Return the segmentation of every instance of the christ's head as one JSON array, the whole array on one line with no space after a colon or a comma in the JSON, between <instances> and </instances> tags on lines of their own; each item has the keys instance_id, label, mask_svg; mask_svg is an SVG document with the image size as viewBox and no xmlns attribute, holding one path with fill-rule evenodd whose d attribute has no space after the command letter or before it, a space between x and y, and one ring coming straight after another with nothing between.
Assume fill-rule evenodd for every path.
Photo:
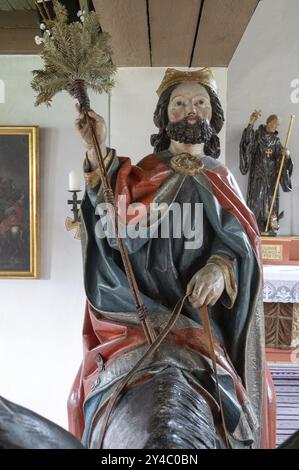
<instances>
[{"instance_id":1,"label":"christ's head","mask_svg":"<svg viewBox=\"0 0 299 470\"><path fill-rule=\"evenodd\" d=\"M184 118L187 118L190 124L194 124L198 118L206 120L210 122L212 115L212 108L209 94L204 86L195 82L185 82L175 87L170 96L168 107L168 120L173 123L178 122Z\"/></svg>"},{"instance_id":2,"label":"christ's head","mask_svg":"<svg viewBox=\"0 0 299 470\"><path fill-rule=\"evenodd\" d=\"M169 121L166 129L168 137L171 139L184 144L192 144L208 143L212 135L212 129L210 125L210 121L212 116L212 108L210 98L206 89L201 85L195 82L185 82L176 87L171 93L167 110L168 117Z\"/></svg>"},{"instance_id":3,"label":"christ's head","mask_svg":"<svg viewBox=\"0 0 299 470\"><path fill-rule=\"evenodd\" d=\"M217 135L223 126L224 116L222 108L216 92L208 86L200 84L195 81L186 81L169 87L160 96L154 115L154 123L159 129L159 134L152 136L152 143L157 151L167 150L172 140L187 144L192 144L205 143L204 151L206 155L210 155L217 159L220 153L220 147L219 140Z\"/></svg>"}]
</instances>

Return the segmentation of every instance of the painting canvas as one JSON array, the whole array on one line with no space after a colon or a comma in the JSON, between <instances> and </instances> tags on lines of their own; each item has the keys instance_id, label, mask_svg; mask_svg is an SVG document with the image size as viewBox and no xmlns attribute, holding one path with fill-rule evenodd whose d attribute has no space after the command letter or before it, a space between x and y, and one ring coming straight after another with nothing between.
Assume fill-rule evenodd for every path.
<instances>
[{"instance_id":1,"label":"painting canvas","mask_svg":"<svg viewBox=\"0 0 299 470\"><path fill-rule=\"evenodd\" d=\"M0 278L37 278L39 273L39 228L38 205L38 127L6 127L0 127Z\"/></svg>"}]
</instances>

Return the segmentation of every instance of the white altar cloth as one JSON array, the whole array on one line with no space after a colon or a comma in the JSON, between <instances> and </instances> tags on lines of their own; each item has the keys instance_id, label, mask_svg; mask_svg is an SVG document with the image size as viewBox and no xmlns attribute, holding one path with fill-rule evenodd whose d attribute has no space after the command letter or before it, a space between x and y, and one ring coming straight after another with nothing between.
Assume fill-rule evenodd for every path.
<instances>
[{"instance_id":1,"label":"white altar cloth","mask_svg":"<svg viewBox=\"0 0 299 470\"><path fill-rule=\"evenodd\" d=\"M299 303L299 266L279 265L263 265L264 277L264 281L263 298L264 302Z\"/></svg>"}]
</instances>

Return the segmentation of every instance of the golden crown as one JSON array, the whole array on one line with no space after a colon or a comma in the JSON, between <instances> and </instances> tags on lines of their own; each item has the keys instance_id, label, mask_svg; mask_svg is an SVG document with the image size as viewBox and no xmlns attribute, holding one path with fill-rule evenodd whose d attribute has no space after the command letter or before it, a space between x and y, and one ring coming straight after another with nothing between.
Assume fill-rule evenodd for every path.
<instances>
[{"instance_id":1,"label":"golden crown","mask_svg":"<svg viewBox=\"0 0 299 470\"><path fill-rule=\"evenodd\" d=\"M209 68L204 68L199 70L193 71L180 71L173 68L167 68L162 81L157 91L158 96L161 96L162 93L171 86L183 82L190 81L194 81L202 85L206 85L212 89L217 93L217 87L215 79L212 70Z\"/></svg>"}]
</instances>

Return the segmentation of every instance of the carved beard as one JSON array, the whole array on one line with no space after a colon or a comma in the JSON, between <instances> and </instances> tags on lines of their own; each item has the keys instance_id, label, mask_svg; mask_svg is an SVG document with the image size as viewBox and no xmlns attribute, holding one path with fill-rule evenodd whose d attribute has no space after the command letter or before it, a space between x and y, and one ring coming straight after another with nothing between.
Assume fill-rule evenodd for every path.
<instances>
[{"instance_id":1,"label":"carved beard","mask_svg":"<svg viewBox=\"0 0 299 470\"><path fill-rule=\"evenodd\" d=\"M178 142L185 144L192 144L208 143L212 136L213 130L208 121L200 118L194 124L190 124L187 120L188 116L178 122L174 123L169 122L166 131L169 138Z\"/></svg>"}]
</instances>

